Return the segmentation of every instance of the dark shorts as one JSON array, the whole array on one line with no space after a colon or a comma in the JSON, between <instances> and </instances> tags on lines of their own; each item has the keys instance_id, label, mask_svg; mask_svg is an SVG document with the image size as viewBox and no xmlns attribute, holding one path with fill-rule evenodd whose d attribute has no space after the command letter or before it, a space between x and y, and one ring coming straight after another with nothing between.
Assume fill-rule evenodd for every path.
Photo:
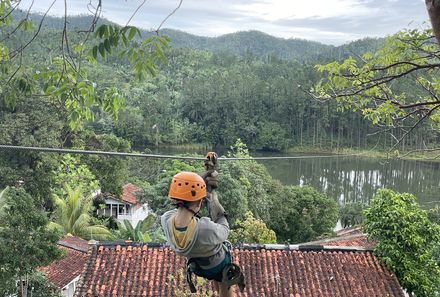
<instances>
[{"instance_id":1,"label":"dark shorts","mask_svg":"<svg viewBox=\"0 0 440 297\"><path fill-rule=\"evenodd\" d=\"M222 277L223 269L228 265L232 263L232 261L231 256L229 252L227 252L226 251L224 260L218 265L217 266L207 270L202 269L197 265L195 271L194 269L194 273L198 276L202 277L209 280L214 280L220 282L222 281Z\"/></svg>"}]
</instances>

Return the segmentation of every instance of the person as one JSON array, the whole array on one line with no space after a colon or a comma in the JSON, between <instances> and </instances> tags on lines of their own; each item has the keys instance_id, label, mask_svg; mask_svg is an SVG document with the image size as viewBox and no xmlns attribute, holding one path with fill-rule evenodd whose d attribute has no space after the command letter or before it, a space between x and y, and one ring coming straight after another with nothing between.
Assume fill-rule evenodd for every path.
<instances>
[{"instance_id":1,"label":"person","mask_svg":"<svg viewBox=\"0 0 440 297\"><path fill-rule=\"evenodd\" d=\"M219 293L219 297L230 297L235 296L233 292L223 280L223 271L226 266L231 265L232 260L230 252L224 243L227 240L229 232L229 226L224 208L219 202L215 191L208 193L206 184L203 178L197 174L192 172L182 172L175 175L172 180L169 191L169 198L172 199L176 209L169 211L162 215L161 222L168 243L171 247L178 255L186 257L191 271L197 275L214 281L214 287ZM198 214L202 206L203 200L206 200L210 217L199 217ZM217 185L216 176L210 176L207 180L210 187L215 188Z\"/></svg>"}]
</instances>

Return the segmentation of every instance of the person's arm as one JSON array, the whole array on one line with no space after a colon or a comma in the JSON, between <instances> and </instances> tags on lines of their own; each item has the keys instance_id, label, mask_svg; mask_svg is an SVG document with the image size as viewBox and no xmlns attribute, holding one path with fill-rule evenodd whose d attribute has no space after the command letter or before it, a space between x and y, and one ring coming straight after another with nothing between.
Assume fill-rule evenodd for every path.
<instances>
[{"instance_id":1,"label":"person's arm","mask_svg":"<svg viewBox=\"0 0 440 297\"><path fill-rule=\"evenodd\" d=\"M201 244L208 244L210 245L215 244L215 245L223 243L228 238L229 232L229 225L226 217L223 216L218 218L217 222L214 222L208 218L203 218L200 227L201 227L200 232L203 234L198 236L201 241Z\"/></svg>"},{"instance_id":2,"label":"person's arm","mask_svg":"<svg viewBox=\"0 0 440 297\"><path fill-rule=\"evenodd\" d=\"M209 215L212 221L216 223L220 223L219 220L224 219L227 224L226 215L227 217L226 212L224 208L220 203L218 199L218 195L217 195L216 191L212 191L209 195L208 193L207 202Z\"/></svg>"}]
</instances>

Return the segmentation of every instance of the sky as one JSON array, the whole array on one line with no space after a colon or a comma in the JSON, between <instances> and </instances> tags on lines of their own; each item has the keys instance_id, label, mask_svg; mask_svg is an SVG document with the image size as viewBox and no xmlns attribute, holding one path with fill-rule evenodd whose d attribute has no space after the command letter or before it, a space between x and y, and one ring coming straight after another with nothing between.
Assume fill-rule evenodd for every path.
<instances>
[{"instance_id":1,"label":"sky","mask_svg":"<svg viewBox=\"0 0 440 297\"><path fill-rule=\"evenodd\" d=\"M274 36L285 38L298 38L316 41L327 44L338 45L366 37L384 37L406 28L425 28L429 26L429 22L424 0L215 0L183 0L181 7L167 21L163 27L177 29L197 35L214 37L239 31L258 30ZM180 0L102 0L103 4L102 16L121 25L125 25L139 5L145 1L145 3L129 23L144 29L155 29L179 4ZM88 4L96 4L98 0L66 0L69 15L90 13L88 9ZM54 0L35 0L31 11L42 12L46 10ZM64 1L56 0L49 14L60 16L64 14ZM20 7L24 10L28 8L32 0L23 0Z\"/></svg>"}]
</instances>

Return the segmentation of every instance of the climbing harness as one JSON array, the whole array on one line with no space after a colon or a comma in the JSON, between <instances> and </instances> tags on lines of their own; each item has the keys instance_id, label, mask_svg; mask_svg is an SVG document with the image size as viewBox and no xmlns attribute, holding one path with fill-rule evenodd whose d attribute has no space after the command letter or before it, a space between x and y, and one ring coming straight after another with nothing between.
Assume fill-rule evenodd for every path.
<instances>
[{"instance_id":1,"label":"climbing harness","mask_svg":"<svg viewBox=\"0 0 440 297\"><path fill-rule=\"evenodd\" d=\"M231 263L225 266L222 272L222 282L226 283L229 289L232 285L236 284L238 285L241 292L243 292L246 284L245 285L245 280L244 275L240 266L234 263L233 262L232 251L233 247L231 243L228 241L224 241L224 245L231 256Z\"/></svg>"},{"instance_id":2,"label":"climbing harness","mask_svg":"<svg viewBox=\"0 0 440 297\"><path fill-rule=\"evenodd\" d=\"M223 247L231 259L231 263L227 264L222 270L219 276L221 277L208 276L204 273L203 269L200 267L200 263L205 263L209 262L209 257L205 258L192 258L188 259L187 264L186 275L186 279L190 289L191 293L198 292L193 281L193 274L202 277L206 278L209 280L213 279L220 282L227 284L228 289L234 285L237 284L241 292L243 292L246 285L244 275L239 265L233 263L232 248L232 244L228 241L223 242Z\"/></svg>"}]
</instances>

